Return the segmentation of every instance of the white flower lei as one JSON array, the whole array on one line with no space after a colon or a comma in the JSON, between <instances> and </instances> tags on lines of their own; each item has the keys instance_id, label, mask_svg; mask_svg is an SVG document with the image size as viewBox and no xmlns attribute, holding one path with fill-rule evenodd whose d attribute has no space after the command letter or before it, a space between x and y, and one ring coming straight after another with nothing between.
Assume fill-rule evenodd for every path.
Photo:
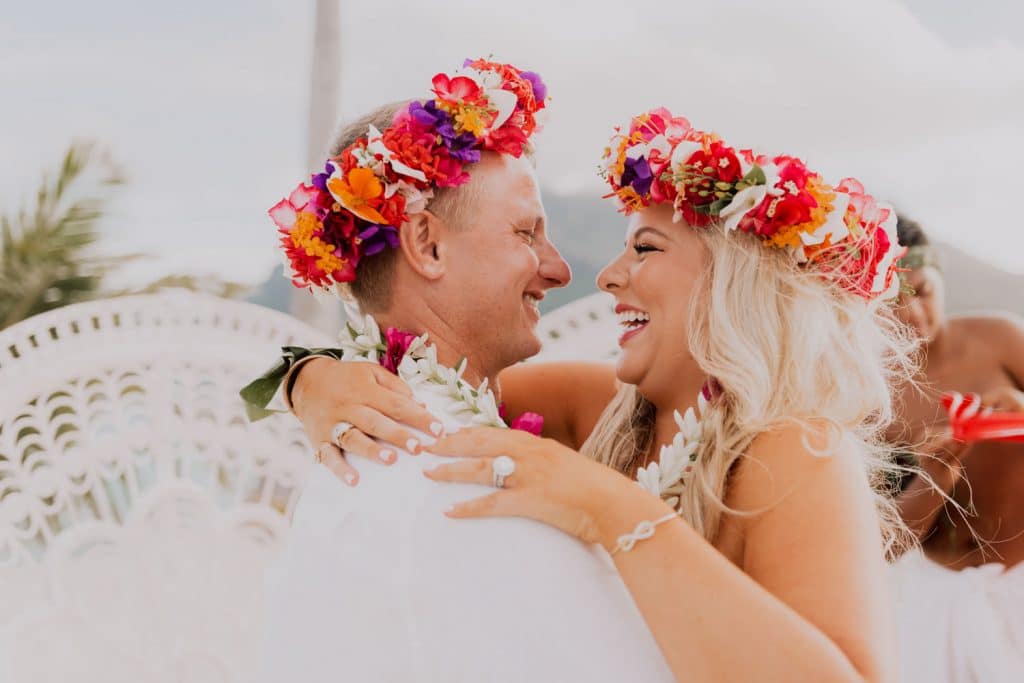
<instances>
[{"instance_id":1,"label":"white flower lei","mask_svg":"<svg viewBox=\"0 0 1024 683\"><path fill-rule=\"evenodd\" d=\"M447 412L451 417L472 425L498 427L507 426L500 416L497 404L486 377L476 389L461 377L468 363L464 357L453 369L438 363L436 347L427 343L428 335L424 334L413 340L397 368L399 377L415 391L425 391L447 398ZM369 315L364 316L349 311L349 319L339 336L339 343L343 351L342 360L377 362L386 351L386 343L375 320Z\"/></svg>"},{"instance_id":2,"label":"white flower lei","mask_svg":"<svg viewBox=\"0 0 1024 683\"><path fill-rule=\"evenodd\" d=\"M398 376L414 390L423 390L449 398L448 411L451 416L474 425L497 427L507 426L500 416L494 395L485 379L475 389L461 377L468 363L464 357L453 369L442 365L437 360L436 347L427 343L428 335L424 334L412 341L398 367ZM698 396L697 411L690 407L683 416L674 410L674 418L679 430L670 444L661 447L658 459L637 470L637 484L663 499L671 507L678 510L680 494L698 456L701 434L700 416L706 414L707 402L702 391ZM342 360L377 362L386 351L386 343L375 320L370 316L350 311L348 321L338 338L343 352Z\"/></svg>"},{"instance_id":3,"label":"white flower lei","mask_svg":"<svg viewBox=\"0 0 1024 683\"><path fill-rule=\"evenodd\" d=\"M690 407L683 416L678 411L674 411L674 419L679 429L671 443L661 447L658 459L637 470L637 482L641 487L662 498L672 508L680 512L680 495L698 457L702 431L700 419L706 412L708 403L702 391L698 394L697 411Z\"/></svg>"}]
</instances>

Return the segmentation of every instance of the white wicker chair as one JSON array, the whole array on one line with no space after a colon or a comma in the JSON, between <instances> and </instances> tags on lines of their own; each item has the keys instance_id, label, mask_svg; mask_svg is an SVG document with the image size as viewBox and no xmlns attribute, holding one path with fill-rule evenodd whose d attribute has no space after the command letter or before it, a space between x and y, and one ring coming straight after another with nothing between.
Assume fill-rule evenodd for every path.
<instances>
[{"instance_id":1,"label":"white wicker chair","mask_svg":"<svg viewBox=\"0 0 1024 683\"><path fill-rule=\"evenodd\" d=\"M291 318L261 307L181 291L79 304L38 316L0 333L0 681L246 681L259 659L262 569L282 539L310 451L296 421L287 418L248 423L237 390L269 364L282 345L331 345L325 335ZM539 329L546 346L540 359L605 359L615 355L615 320L608 297L597 293L545 316Z\"/></svg>"},{"instance_id":2,"label":"white wicker chair","mask_svg":"<svg viewBox=\"0 0 1024 683\"><path fill-rule=\"evenodd\" d=\"M565 305L543 316L538 326L538 330L544 349L532 360L543 361L570 360L591 360L606 361L614 359L620 353L617 343L618 331L613 298L606 293L598 292Z\"/></svg>"},{"instance_id":3,"label":"white wicker chair","mask_svg":"<svg viewBox=\"0 0 1024 683\"><path fill-rule=\"evenodd\" d=\"M261 307L181 291L79 304L32 318L0 334L0 681L245 681L257 655L262 567L283 534L310 451L295 420L247 421L237 391L288 344L329 345L323 334L289 317Z\"/></svg>"}]
</instances>

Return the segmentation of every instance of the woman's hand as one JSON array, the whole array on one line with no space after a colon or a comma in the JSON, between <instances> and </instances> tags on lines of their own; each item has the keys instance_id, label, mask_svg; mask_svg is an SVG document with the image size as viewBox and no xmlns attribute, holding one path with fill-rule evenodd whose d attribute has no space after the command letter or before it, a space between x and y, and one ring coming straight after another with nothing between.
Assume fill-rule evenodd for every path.
<instances>
[{"instance_id":1,"label":"woman's hand","mask_svg":"<svg viewBox=\"0 0 1024 683\"><path fill-rule=\"evenodd\" d=\"M439 441L429 452L464 459L427 470L424 475L435 481L474 483L493 486L493 462L500 455L510 456L515 464L515 471L504 479L504 487L488 495L453 506L446 514L454 518L509 516L530 518L557 528L588 543L607 541L601 511L609 497L644 493L639 487L618 472L591 460L551 439L536 437L521 431L506 429L481 427L462 430Z\"/></svg>"},{"instance_id":2,"label":"woman's hand","mask_svg":"<svg viewBox=\"0 0 1024 683\"><path fill-rule=\"evenodd\" d=\"M443 430L442 423L414 400L411 390L401 379L375 363L337 361L331 358L322 357L310 360L301 367L292 392L292 405L310 440L318 449L322 462L337 476L351 486L358 484L358 473L345 456L356 455L389 465L397 460L396 450L377 444L374 438L399 446L416 455L421 449L420 441L408 427L414 428L428 434L440 435ZM332 431L340 421L353 425L341 437L338 444L332 443Z\"/></svg>"}]
</instances>

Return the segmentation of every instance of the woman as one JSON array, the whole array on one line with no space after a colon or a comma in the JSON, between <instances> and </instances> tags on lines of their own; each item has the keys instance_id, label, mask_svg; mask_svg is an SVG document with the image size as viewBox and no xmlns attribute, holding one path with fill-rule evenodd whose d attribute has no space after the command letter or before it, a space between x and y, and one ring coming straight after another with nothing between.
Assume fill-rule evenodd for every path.
<instances>
[{"instance_id":1,"label":"woman","mask_svg":"<svg viewBox=\"0 0 1024 683\"><path fill-rule=\"evenodd\" d=\"M894 287L895 217L875 205L854 180L833 188L792 157L762 157L735 150L663 109L636 117L626 132L616 135L606 157L608 182L630 217L625 250L600 274L599 286L614 295L624 331L615 380L602 368L576 364L512 368L502 375L503 398L512 412L527 409L544 413L546 439L495 428L466 429L439 441L430 451L472 456L425 472L431 480L503 484L503 489L448 510L450 518L511 515L539 520L608 550L676 677L682 680L893 680L883 569L886 551L898 542L899 523L886 499L871 490L888 465L880 434L891 418L890 385L907 375L910 344L884 302ZM333 368L333 377L300 378L296 388L300 417L305 404L329 405L333 395L319 390L345 373L343 396L370 396L373 368ZM337 411L306 426L316 436L347 415ZM406 405L396 413L413 424L429 419ZM352 422L364 432L375 433L371 421Z\"/></svg>"}]
</instances>

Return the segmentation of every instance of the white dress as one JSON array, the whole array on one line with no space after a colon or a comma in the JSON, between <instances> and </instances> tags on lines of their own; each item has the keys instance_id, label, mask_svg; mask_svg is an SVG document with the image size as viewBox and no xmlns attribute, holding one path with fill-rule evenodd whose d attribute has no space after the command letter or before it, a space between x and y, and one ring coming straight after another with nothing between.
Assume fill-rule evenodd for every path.
<instances>
[{"instance_id":1,"label":"white dress","mask_svg":"<svg viewBox=\"0 0 1024 683\"><path fill-rule=\"evenodd\" d=\"M359 460L360 484L348 488L323 466L314 467L296 511L288 546L266 577L265 681L410 681L441 682L672 681L672 676L652 636L606 552L540 523L518 518L452 520L442 513L449 504L490 493L491 487L432 482L421 471L448 459L426 454L414 456L400 450L397 464L387 467ZM413 387L417 397L453 431L467 420L451 416L452 398L424 386Z\"/></svg>"},{"instance_id":2,"label":"white dress","mask_svg":"<svg viewBox=\"0 0 1024 683\"><path fill-rule=\"evenodd\" d=\"M936 564L917 551L904 556L891 568L896 588L900 651L904 680L908 683L1018 683L1024 680L1024 563L1008 569L1004 565L995 563L954 571Z\"/></svg>"}]
</instances>

